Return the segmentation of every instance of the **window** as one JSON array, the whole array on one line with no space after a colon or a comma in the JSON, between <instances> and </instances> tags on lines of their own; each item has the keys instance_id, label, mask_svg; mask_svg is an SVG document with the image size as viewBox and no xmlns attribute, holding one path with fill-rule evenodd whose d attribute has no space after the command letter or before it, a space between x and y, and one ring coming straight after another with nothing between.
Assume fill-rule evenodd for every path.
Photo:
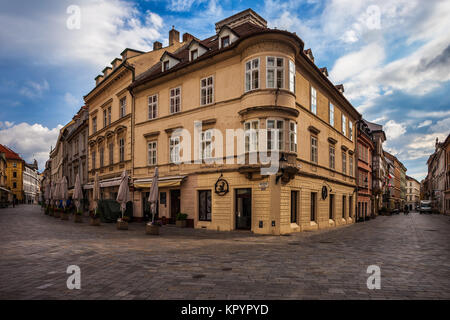
<instances>
[{"instance_id":1,"label":"window","mask_svg":"<svg viewBox=\"0 0 450 320\"><path fill-rule=\"evenodd\" d=\"M284 150L283 145L284 141L283 137L284 135L284 131L283 129L284 125L284 121L282 120L267 120L267 149L268 151L273 150ZM278 128L278 145L279 146L275 145L275 134L274 130Z\"/></svg>"},{"instance_id":2,"label":"window","mask_svg":"<svg viewBox=\"0 0 450 320\"><path fill-rule=\"evenodd\" d=\"M158 101L158 95L156 94L152 96L149 96L148 99L148 119L154 119L157 117Z\"/></svg>"},{"instance_id":3,"label":"window","mask_svg":"<svg viewBox=\"0 0 450 320\"><path fill-rule=\"evenodd\" d=\"M111 166L114 162L114 145L115 144L111 143L109 145L109 163Z\"/></svg>"},{"instance_id":4,"label":"window","mask_svg":"<svg viewBox=\"0 0 450 320\"><path fill-rule=\"evenodd\" d=\"M353 140L353 122L349 121L349 134L350 140L354 141Z\"/></svg>"},{"instance_id":5,"label":"window","mask_svg":"<svg viewBox=\"0 0 450 320\"><path fill-rule=\"evenodd\" d=\"M196 49L194 50L192 50L191 53L191 61L192 61L198 58L198 50Z\"/></svg>"},{"instance_id":6,"label":"window","mask_svg":"<svg viewBox=\"0 0 450 320\"><path fill-rule=\"evenodd\" d=\"M108 107L108 123L106 124L110 125L111 123L111 107Z\"/></svg>"},{"instance_id":7,"label":"window","mask_svg":"<svg viewBox=\"0 0 450 320\"><path fill-rule=\"evenodd\" d=\"M211 190L202 190L198 191L199 220L202 221L211 221Z\"/></svg>"},{"instance_id":8,"label":"window","mask_svg":"<svg viewBox=\"0 0 450 320\"><path fill-rule=\"evenodd\" d=\"M332 220L334 219L334 194L330 194L329 197L329 219Z\"/></svg>"},{"instance_id":9,"label":"window","mask_svg":"<svg viewBox=\"0 0 450 320\"><path fill-rule=\"evenodd\" d=\"M313 136L311 136L311 162L316 163L318 163L318 144L317 137Z\"/></svg>"},{"instance_id":10,"label":"window","mask_svg":"<svg viewBox=\"0 0 450 320\"><path fill-rule=\"evenodd\" d=\"M126 114L126 97L123 97L120 101L120 116L121 118L125 116Z\"/></svg>"},{"instance_id":11,"label":"window","mask_svg":"<svg viewBox=\"0 0 450 320\"><path fill-rule=\"evenodd\" d=\"M165 61L163 63L163 70L165 71L169 70L169 60Z\"/></svg>"},{"instance_id":12,"label":"window","mask_svg":"<svg viewBox=\"0 0 450 320\"><path fill-rule=\"evenodd\" d=\"M175 113L180 112L181 94L181 87L177 87L170 90L170 113Z\"/></svg>"},{"instance_id":13,"label":"window","mask_svg":"<svg viewBox=\"0 0 450 320\"><path fill-rule=\"evenodd\" d=\"M267 81L266 84L267 88L283 88L284 86L284 60L283 58L275 57L267 57L266 72Z\"/></svg>"},{"instance_id":14,"label":"window","mask_svg":"<svg viewBox=\"0 0 450 320\"><path fill-rule=\"evenodd\" d=\"M352 176L353 176L354 169L353 168L353 157L351 154L349 157L349 175Z\"/></svg>"},{"instance_id":15,"label":"window","mask_svg":"<svg viewBox=\"0 0 450 320\"><path fill-rule=\"evenodd\" d=\"M344 152L342 152L342 171L345 175L346 173L346 168L347 164L346 157L346 153Z\"/></svg>"},{"instance_id":16,"label":"window","mask_svg":"<svg viewBox=\"0 0 450 320\"><path fill-rule=\"evenodd\" d=\"M180 137L176 136L177 137L170 137L170 144L169 148L170 156L170 162L172 163L176 163L180 162L180 141Z\"/></svg>"},{"instance_id":17,"label":"window","mask_svg":"<svg viewBox=\"0 0 450 320\"><path fill-rule=\"evenodd\" d=\"M157 142L155 141L153 141L148 143L148 165L156 165L157 163Z\"/></svg>"},{"instance_id":18,"label":"window","mask_svg":"<svg viewBox=\"0 0 450 320\"><path fill-rule=\"evenodd\" d=\"M17 178L17 173L15 170L13 173L13 178Z\"/></svg>"},{"instance_id":19,"label":"window","mask_svg":"<svg viewBox=\"0 0 450 320\"><path fill-rule=\"evenodd\" d=\"M104 149L102 146L99 151L100 153L100 167L103 167L104 163Z\"/></svg>"},{"instance_id":20,"label":"window","mask_svg":"<svg viewBox=\"0 0 450 320\"><path fill-rule=\"evenodd\" d=\"M92 151L92 169L95 169L96 167L96 152L94 151Z\"/></svg>"},{"instance_id":21,"label":"window","mask_svg":"<svg viewBox=\"0 0 450 320\"><path fill-rule=\"evenodd\" d=\"M289 124L289 140L290 152L297 152L297 125L294 121L290 121Z\"/></svg>"},{"instance_id":22,"label":"window","mask_svg":"<svg viewBox=\"0 0 450 320\"><path fill-rule=\"evenodd\" d=\"M103 113L104 127L108 126L107 125L107 110L105 109L104 108Z\"/></svg>"},{"instance_id":23,"label":"window","mask_svg":"<svg viewBox=\"0 0 450 320\"><path fill-rule=\"evenodd\" d=\"M346 198L345 194L342 198L342 218L345 218L346 214Z\"/></svg>"},{"instance_id":24,"label":"window","mask_svg":"<svg viewBox=\"0 0 450 320\"><path fill-rule=\"evenodd\" d=\"M253 121L248 121L244 123L245 145L245 151L248 152L254 152L258 151L258 142L259 134L258 136L259 124L259 120L251 120Z\"/></svg>"},{"instance_id":25,"label":"window","mask_svg":"<svg viewBox=\"0 0 450 320\"><path fill-rule=\"evenodd\" d=\"M15 162L13 162L13 167L16 168L17 167L17 163Z\"/></svg>"},{"instance_id":26,"label":"window","mask_svg":"<svg viewBox=\"0 0 450 320\"><path fill-rule=\"evenodd\" d=\"M119 141L119 161L122 162L126 159L124 159L125 149L125 143L124 138L120 138Z\"/></svg>"},{"instance_id":27,"label":"window","mask_svg":"<svg viewBox=\"0 0 450 320\"><path fill-rule=\"evenodd\" d=\"M258 89L259 89L259 58L257 58L246 62L246 74L245 85L246 83L245 90L248 91Z\"/></svg>"},{"instance_id":28,"label":"window","mask_svg":"<svg viewBox=\"0 0 450 320\"><path fill-rule=\"evenodd\" d=\"M334 105L330 103L329 108L329 121L330 125L334 127Z\"/></svg>"},{"instance_id":29,"label":"window","mask_svg":"<svg viewBox=\"0 0 450 320\"><path fill-rule=\"evenodd\" d=\"M230 39L229 36L224 36L226 37L222 37L221 40L221 48L227 47L230 43Z\"/></svg>"},{"instance_id":30,"label":"window","mask_svg":"<svg viewBox=\"0 0 450 320\"><path fill-rule=\"evenodd\" d=\"M291 60L289 60L289 90L294 93L295 93L295 74L296 72L295 67L295 63Z\"/></svg>"},{"instance_id":31,"label":"window","mask_svg":"<svg viewBox=\"0 0 450 320\"><path fill-rule=\"evenodd\" d=\"M291 223L297 223L298 219L298 203L299 195L298 197L299 192L297 191L291 191Z\"/></svg>"},{"instance_id":32,"label":"window","mask_svg":"<svg viewBox=\"0 0 450 320\"><path fill-rule=\"evenodd\" d=\"M347 119L345 115L342 115L342 132L346 137L347 135Z\"/></svg>"},{"instance_id":33,"label":"window","mask_svg":"<svg viewBox=\"0 0 450 320\"><path fill-rule=\"evenodd\" d=\"M212 130L205 130L207 131L203 131L200 135L200 159L208 159L212 157Z\"/></svg>"},{"instance_id":34,"label":"window","mask_svg":"<svg viewBox=\"0 0 450 320\"><path fill-rule=\"evenodd\" d=\"M315 88L313 87L311 87L311 112L315 114L317 114L317 93Z\"/></svg>"},{"instance_id":35,"label":"window","mask_svg":"<svg viewBox=\"0 0 450 320\"><path fill-rule=\"evenodd\" d=\"M312 192L311 195L311 202L310 209L311 207L310 217L310 221L315 221L316 219L316 202L317 194L316 192Z\"/></svg>"},{"instance_id":36,"label":"window","mask_svg":"<svg viewBox=\"0 0 450 320\"><path fill-rule=\"evenodd\" d=\"M213 103L214 91L214 86L213 77L212 76L205 78L201 79L201 105L205 105Z\"/></svg>"},{"instance_id":37,"label":"window","mask_svg":"<svg viewBox=\"0 0 450 320\"><path fill-rule=\"evenodd\" d=\"M93 117L92 119L92 123L93 133L96 133L97 129L97 117Z\"/></svg>"},{"instance_id":38,"label":"window","mask_svg":"<svg viewBox=\"0 0 450 320\"><path fill-rule=\"evenodd\" d=\"M17 187L17 183L15 182L13 182L13 189L16 189Z\"/></svg>"},{"instance_id":39,"label":"window","mask_svg":"<svg viewBox=\"0 0 450 320\"><path fill-rule=\"evenodd\" d=\"M331 169L335 169L335 147L330 145L329 148L329 165Z\"/></svg>"}]
</instances>

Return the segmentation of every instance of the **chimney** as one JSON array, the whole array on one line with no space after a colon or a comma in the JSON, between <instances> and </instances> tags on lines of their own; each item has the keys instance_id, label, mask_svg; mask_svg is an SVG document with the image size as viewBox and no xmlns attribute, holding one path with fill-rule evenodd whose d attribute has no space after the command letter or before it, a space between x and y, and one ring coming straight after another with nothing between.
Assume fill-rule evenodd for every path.
<instances>
[{"instance_id":1,"label":"chimney","mask_svg":"<svg viewBox=\"0 0 450 320\"><path fill-rule=\"evenodd\" d=\"M153 44L153 51L158 50L162 48L162 43L158 41L155 41Z\"/></svg>"},{"instance_id":2,"label":"chimney","mask_svg":"<svg viewBox=\"0 0 450 320\"><path fill-rule=\"evenodd\" d=\"M329 75L327 69L327 67L322 67L324 68L320 68L320 70L327 78Z\"/></svg>"},{"instance_id":3,"label":"chimney","mask_svg":"<svg viewBox=\"0 0 450 320\"><path fill-rule=\"evenodd\" d=\"M309 59L313 62L314 62L314 57L312 53L312 51L310 48L304 51L305 55L307 55Z\"/></svg>"},{"instance_id":4,"label":"chimney","mask_svg":"<svg viewBox=\"0 0 450 320\"><path fill-rule=\"evenodd\" d=\"M169 32L169 46L173 45L176 41L177 42L179 43L180 35L179 31L175 30L173 25L172 28Z\"/></svg>"},{"instance_id":5,"label":"chimney","mask_svg":"<svg viewBox=\"0 0 450 320\"><path fill-rule=\"evenodd\" d=\"M344 86L343 84L339 84L335 86L342 95L344 92Z\"/></svg>"},{"instance_id":6,"label":"chimney","mask_svg":"<svg viewBox=\"0 0 450 320\"><path fill-rule=\"evenodd\" d=\"M185 42L189 41L194 38L194 36L188 33L184 33L182 37L182 41Z\"/></svg>"}]
</instances>

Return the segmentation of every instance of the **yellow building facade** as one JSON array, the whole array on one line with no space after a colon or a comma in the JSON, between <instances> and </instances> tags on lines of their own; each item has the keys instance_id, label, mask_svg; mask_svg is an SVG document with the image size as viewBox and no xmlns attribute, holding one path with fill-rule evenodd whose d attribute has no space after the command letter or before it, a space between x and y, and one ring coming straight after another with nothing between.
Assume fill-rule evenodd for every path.
<instances>
[{"instance_id":1,"label":"yellow building facade","mask_svg":"<svg viewBox=\"0 0 450 320\"><path fill-rule=\"evenodd\" d=\"M133 137L132 168L134 215L142 217L148 210L147 198L155 167L159 167L160 193L158 216L173 220L179 212L187 214L194 227L216 230L248 229L256 233L280 234L324 228L353 223L356 194L355 175L355 123L361 116L345 98L340 90L328 80L326 70L315 66L311 50L304 50L302 40L293 33L266 28L266 21L250 9L216 23L216 34L205 40L191 39L175 51L162 54L160 61L136 78L130 88L135 107L131 117ZM217 151L219 143L226 145L226 130L243 131L244 152L239 152L237 140L232 151L233 164L226 163L229 158ZM257 155L258 162L252 164L249 159L265 149L280 155L279 169L273 175L263 175L260 170L265 166ZM211 163L205 160L200 163L178 163L176 157L199 154L199 150L211 152L206 158L215 160ZM267 131L265 139L253 140L245 138L246 134L252 134L251 128ZM181 131L188 133L192 140L188 147L184 146L185 136L177 139L173 134ZM278 146L274 145L273 134L279 134ZM244 157L245 163L237 163L238 156ZM222 133L222 137L210 134L217 131ZM196 131L200 138L195 140ZM202 131L197 130L200 123Z\"/></svg>"},{"instance_id":2,"label":"yellow building facade","mask_svg":"<svg viewBox=\"0 0 450 320\"><path fill-rule=\"evenodd\" d=\"M6 186L13 194L13 199L14 199L20 202L24 201L23 181L24 161L19 155L12 150L6 146L0 145L0 152L5 153L6 163L6 168L3 169L6 173Z\"/></svg>"}]
</instances>

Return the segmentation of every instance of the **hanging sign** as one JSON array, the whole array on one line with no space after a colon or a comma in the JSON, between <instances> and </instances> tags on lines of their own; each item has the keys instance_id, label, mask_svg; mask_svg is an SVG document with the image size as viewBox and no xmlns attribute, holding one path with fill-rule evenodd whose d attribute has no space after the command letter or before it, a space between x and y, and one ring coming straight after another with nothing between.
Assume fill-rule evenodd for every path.
<instances>
[{"instance_id":1,"label":"hanging sign","mask_svg":"<svg viewBox=\"0 0 450 320\"><path fill-rule=\"evenodd\" d=\"M222 173L221 175L215 184L215 193L221 196L223 196L227 193L229 192L229 187L228 182L224 179Z\"/></svg>"}]
</instances>

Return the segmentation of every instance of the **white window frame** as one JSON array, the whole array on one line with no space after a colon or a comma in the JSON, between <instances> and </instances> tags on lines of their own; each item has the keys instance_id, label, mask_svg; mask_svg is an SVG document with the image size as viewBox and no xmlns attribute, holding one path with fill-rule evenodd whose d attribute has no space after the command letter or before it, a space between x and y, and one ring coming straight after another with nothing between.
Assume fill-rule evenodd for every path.
<instances>
[{"instance_id":1,"label":"white window frame","mask_svg":"<svg viewBox=\"0 0 450 320\"><path fill-rule=\"evenodd\" d=\"M214 77L213 75L200 79L200 105L202 106L209 105L214 103ZM203 100L203 94L205 91L205 103ZM208 82L209 79L211 79L211 83L209 85ZM204 81L205 81L205 85L204 87L202 83ZM211 90L209 95L208 92L209 90Z\"/></svg>"},{"instance_id":2,"label":"white window frame","mask_svg":"<svg viewBox=\"0 0 450 320\"><path fill-rule=\"evenodd\" d=\"M251 121L247 121L244 123L245 145L245 152L257 152L259 149L259 133L260 121L258 120L249 120Z\"/></svg>"},{"instance_id":3,"label":"white window frame","mask_svg":"<svg viewBox=\"0 0 450 320\"><path fill-rule=\"evenodd\" d=\"M334 127L335 123L335 110L334 106L330 101L329 108L329 124Z\"/></svg>"},{"instance_id":4,"label":"white window frame","mask_svg":"<svg viewBox=\"0 0 450 320\"><path fill-rule=\"evenodd\" d=\"M159 99L158 94L153 94L155 95L148 96L148 118L149 120L154 119L158 117L158 103ZM153 116L154 115L156 116Z\"/></svg>"},{"instance_id":5,"label":"white window frame","mask_svg":"<svg viewBox=\"0 0 450 320\"><path fill-rule=\"evenodd\" d=\"M349 175L352 176L353 176L353 156L351 155L349 155Z\"/></svg>"},{"instance_id":6,"label":"white window frame","mask_svg":"<svg viewBox=\"0 0 450 320\"><path fill-rule=\"evenodd\" d=\"M349 125L349 136L351 141L353 141L353 122L349 121L348 123Z\"/></svg>"},{"instance_id":7,"label":"white window frame","mask_svg":"<svg viewBox=\"0 0 450 320\"><path fill-rule=\"evenodd\" d=\"M347 173L347 155L345 151L343 151L342 154L342 173L345 174Z\"/></svg>"},{"instance_id":8,"label":"white window frame","mask_svg":"<svg viewBox=\"0 0 450 320\"><path fill-rule=\"evenodd\" d=\"M110 142L108 146L109 160L109 165L110 165L114 164L114 144L112 141L111 144Z\"/></svg>"},{"instance_id":9,"label":"white window frame","mask_svg":"<svg viewBox=\"0 0 450 320\"><path fill-rule=\"evenodd\" d=\"M329 163L330 161L329 165L331 169L335 169L335 147L334 145L330 145L329 148Z\"/></svg>"},{"instance_id":10,"label":"white window frame","mask_svg":"<svg viewBox=\"0 0 450 320\"><path fill-rule=\"evenodd\" d=\"M296 122L291 120L290 122L289 120L289 151L292 152L297 152L297 124ZM292 126L293 124L293 128Z\"/></svg>"},{"instance_id":11,"label":"white window frame","mask_svg":"<svg viewBox=\"0 0 450 320\"><path fill-rule=\"evenodd\" d=\"M169 153L170 163L179 163L180 161L180 138L179 136L169 137Z\"/></svg>"},{"instance_id":12,"label":"white window frame","mask_svg":"<svg viewBox=\"0 0 450 320\"><path fill-rule=\"evenodd\" d=\"M104 123L104 127L108 126L107 125L107 109L104 109L103 112Z\"/></svg>"},{"instance_id":13,"label":"white window frame","mask_svg":"<svg viewBox=\"0 0 450 320\"><path fill-rule=\"evenodd\" d=\"M199 157L201 160L210 159L212 158L212 143L213 143L212 139L213 135L213 130L211 129L207 129L209 130L202 131L200 134Z\"/></svg>"},{"instance_id":14,"label":"white window frame","mask_svg":"<svg viewBox=\"0 0 450 320\"><path fill-rule=\"evenodd\" d=\"M124 117L126 114L126 109L127 97L126 96L122 97L119 101L120 107L120 118Z\"/></svg>"},{"instance_id":15,"label":"white window frame","mask_svg":"<svg viewBox=\"0 0 450 320\"><path fill-rule=\"evenodd\" d=\"M102 146L101 148L100 146L99 153L99 157L100 163L99 161L99 166L101 169L104 165L104 146Z\"/></svg>"},{"instance_id":16,"label":"white window frame","mask_svg":"<svg viewBox=\"0 0 450 320\"><path fill-rule=\"evenodd\" d=\"M153 141L149 141L147 145L147 151L148 161L148 165L151 166L157 165L157 141L155 140Z\"/></svg>"},{"instance_id":17,"label":"white window frame","mask_svg":"<svg viewBox=\"0 0 450 320\"><path fill-rule=\"evenodd\" d=\"M181 110L181 86L180 86L170 89L169 94L169 102L170 114L174 114L180 112ZM175 111L177 98L178 98L178 110L176 110ZM178 89L179 89L179 93L177 96L176 91ZM172 91L175 92L173 96L172 95ZM174 101L173 104L173 108L172 105L172 101Z\"/></svg>"},{"instance_id":18,"label":"white window frame","mask_svg":"<svg viewBox=\"0 0 450 320\"><path fill-rule=\"evenodd\" d=\"M343 113L342 116L342 132L344 136L347 136L347 119L345 115Z\"/></svg>"},{"instance_id":19,"label":"white window frame","mask_svg":"<svg viewBox=\"0 0 450 320\"><path fill-rule=\"evenodd\" d=\"M123 138L119 138L119 161L121 162L125 161L125 138L121 137Z\"/></svg>"},{"instance_id":20,"label":"white window frame","mask_svg":"<svg viewBox=\"0 0 450 320\"><path fill-rule=\"evenodd\" d=\"M246 62L244 66L245 70L245 92L256 90L260 88L260 59L259 57L257 58L251 59L247 61ZM255 81L254 72L257 71L257 86L253 87L253 85ZM258 66L257 67L253 67L253 61L257 61ZM247 69L247 66L250 62L250 69ZM249 75L250 84L248 81L247 75Z\"/></svg>"},{"instance_id":21,"label":"white window frame","mask_svg":"<svg viewBox=\"0 0 450 320\"><path fill-rule=\"evenodd\" d=\"M285 61L284 57L272 56L267 56L266 59L266 88L280 88L280 89L284 88L284 82L285 68L284 63L285 65ZM269 71L273 71L274 72L273 85L269 85ZM273 66L269 66L269 59L273 59L274 60L274 64ZM280 58L282 62L282 66L278 66L278 61ZM281 79L279 79L278 74L279 71L281 71ZM278 81L281 80L281 86L277 87L278 85Z\"/></svg>"},{"instance_id":22,"label":"white window frame","mask_svg":"<svg viewBox=\"0 0 450 320\"><path fill-rule=\"evenodd\" d=\"M310 157L311 162L317 164L318 162L318 137L313 135L311 135L310 140L310 147L311 159ZM315 144L313 144L313 139L315 142Z\"/></svg>"},{"instance_id":23,"label":"white window frame","mask_svg":"<svg viewBox=\"0 0 450 320\"><path fill-rule=\"evenodd\" d=\"M97 131L97 116L96 116L92 118L92 123L93 133L96 133Z\"/></svg>"},{"instance_id":24,"label":"white window frame","mask_svg":"<svg viewBox=\"0 0 450 320\"><path fill-rule=\"evenodd\" d=\"M296 79L296 69L295 62L291 60L289 60L289 90L294 93L295 93Z\"/></svg>"},{"instance_id":25,"label":"white window frame","mask_svg":"<svg viewBox=\"0 0 450 320\"><path fill-rule=\"evenodd\" d=\"M285 121L281 119L272 118L266 120L267 139L266 140L266 150L269 151L273 151L277 150L280 151L284 151L284 131ZM274 131L274 129L278 129L278 144L275 149L273 146L274 139L269 137L270 135L272 138L272 131ZM269 128L269 122L272 122L273 120L274 126L273 128ZM277 126L280 122L282 124L282 128L281 129ZM269 140L271 143L271 148L269 148Z\"/></svg>"},{"instance_id":26,"label":"white window frame","mask_svg":"<svg viewBox=\"0 0 450 320\"><path fill-rule=\"evenodd\" d=\"M112 122L112 108L110 105L107 110L108 110L108 124L109 126Z\"/></svg>"},{"instance_id":27,"label":"white window frame","mask_svg":"<svg viewBox=\"0 0 450 320\"><path fill-rule=\"evenodd\" d=\"M311 85L310 96L311 94L310 108L312 113L316 115L317 115L317 90L312 86Z\"/></svg>"}]
</instances>

